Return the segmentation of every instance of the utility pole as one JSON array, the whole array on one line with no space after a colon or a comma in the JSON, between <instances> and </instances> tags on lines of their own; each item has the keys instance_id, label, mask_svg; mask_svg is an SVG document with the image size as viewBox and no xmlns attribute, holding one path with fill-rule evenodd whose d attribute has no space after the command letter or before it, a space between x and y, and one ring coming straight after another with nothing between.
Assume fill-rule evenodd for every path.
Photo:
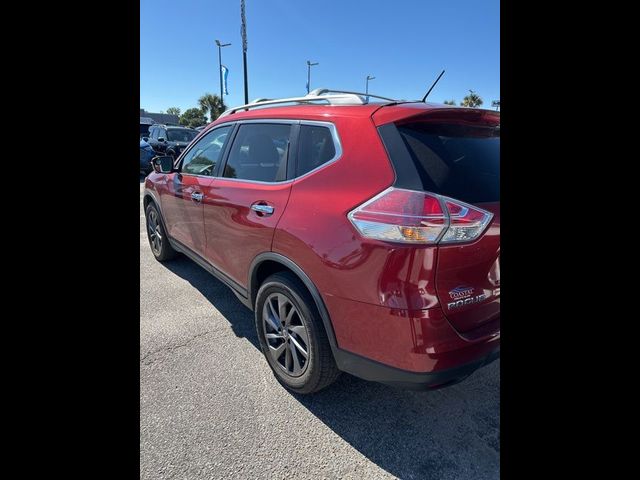
<instances>
[{"instance_id":1,"label":"utility pole","mask_svg":"<svg viewBox=\"0 0 640 480\"><path fill-rule=\"evenodd\" d=\"M307 91L308 94L310 91L310 74L311 66L315 66L320 64L318 62L312 63L308 60L307 59L308 72Z\"/></svg>"},{"instance_id":2,"label":"utility pole","mask_svg":"<svg viewBox=\"0 0 640 480\"><path fill-rule=\"evenodd\" d=\"M367 95L366 99L367 103L369 99L368 96L368 85L369 81L375 79L376 77L369 75L367 75L366 80L366 88L365 92Z\"/></svg>"},{"instance_id":3,"label":"utility pole","mask_svg":"<svg viewBox=\"0 0 640 480\"><path fill-rule=\"evenodd\" d=\"M222 111L224 111L225 107L224 108L223 89L223 77L222 73L221 52L221 48L224 47L232 45L230 44L232 43L221 44L221 42L220 41L216 39L215 42L218 47L219 59L219 67L220 89L220 96Z\"/></svg>"},{"instance_id":4,"label":"utility pole","mask_svg":"<svg viewBox=\"0 0 640 480\"><path fill-rule=\"evenodd\" d=\"M247 66L247 58L246 54L247 50L246 20L245 9L245 1L241 0L241 33L243 45L243 56L244 78L244 92L245 104L249 104L248 97L248 89Z\"/></svg>"}]
</instances>

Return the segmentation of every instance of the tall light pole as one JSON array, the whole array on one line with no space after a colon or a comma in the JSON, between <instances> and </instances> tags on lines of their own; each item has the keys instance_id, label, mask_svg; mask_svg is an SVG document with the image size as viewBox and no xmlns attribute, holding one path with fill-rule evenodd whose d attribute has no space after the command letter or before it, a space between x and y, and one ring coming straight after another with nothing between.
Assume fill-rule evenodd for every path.
<instances>
[{"instance_id":1,"label":"tall light pole","mask_svg":"<svg viewBox=\"0 0 640 480\"><path fill-rule=\"evenodd\" d=\"M219 67L220 89L220 97L222 110L224 111L223 87L223 76L222 72L221 53L221 48L224 47L229 46L232 44L230 43L223 44L218 40L216 38L215 42L218 47L219 59Z\"/></svg>"},{"instance_id":2,"label":"tall light pole","mask_svg":"<svg viewBox=\"0 0 640 480\"><path fill-rule=\"evenodd\" d=\"M369 75L367 75L366 80L366 88L365 92L367 95L366 99L367 103L369 99L368 96L368 85L369 81L375 79L376 77Z\"/></svg>"},{"instance_id":3,"label":"tall light pole","mask_svg":"<svg viewBox=\"0 0 640 480\"><path fill-rule=\"evenodd\" d=\"M310 74L311 66L315 66L320 64L317 62L313 63L308 60L307 59L308 72L307 91L308 94L310 91Z\"/></svg>"},{"instance_id":4,"label":"tall light pole","mask_svg":"<svg viewBox=\"0 0 640 480\"><path fill-rule=\"evenodd\" d=\"M245 11L245 1L241 0L241 33L243 45L243 57L244 79L244 90L245 104L248 104L248 90L247 67L247 58L246 54L247 50L246 20Z\"/></svg>"}]
</instances>

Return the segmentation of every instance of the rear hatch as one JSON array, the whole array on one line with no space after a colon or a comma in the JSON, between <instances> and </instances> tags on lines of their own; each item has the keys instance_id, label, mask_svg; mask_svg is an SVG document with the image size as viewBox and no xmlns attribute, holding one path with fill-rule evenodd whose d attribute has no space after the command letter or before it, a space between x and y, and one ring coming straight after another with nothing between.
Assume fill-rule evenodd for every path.
<instances>
[{"instance_id":1,"label":"rear hatch","mask_svg":"<svg viewBox=\"0 0 640 480\"><path fill-rule=\"evenodd\" d=\"M500 190L500 122L498 113L484 110L455 108L429 110L377 127L396 171L395 187L434 193L454 200L471 208L490 213L492 217L488 225L471 240L467 239L448 241L446 236L440 239L435 280L436 291L445 314L452 325L461 333L466 333L500 318ZM453 223L454 212L450 209Z\"/></svg>"}]
</instances>

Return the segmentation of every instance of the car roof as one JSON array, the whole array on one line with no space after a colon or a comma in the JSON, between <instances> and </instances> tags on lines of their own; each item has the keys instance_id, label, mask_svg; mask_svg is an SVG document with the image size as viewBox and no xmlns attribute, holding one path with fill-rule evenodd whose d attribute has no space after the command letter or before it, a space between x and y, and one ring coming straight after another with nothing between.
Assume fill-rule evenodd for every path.
<instances>
[{"instance_id":1,"label":"car roof","mask_svg":"<svg viewBox=\"0 0 640 480\"><path fill-rule=\"evenodd\" d=\"M405 118L437 111L471 111L476 109L433 103L425 103L416 101L410 102L398 101L400 102L389 102L369 103L361 105L336 105L300 104L281 106L261 107L248 110L240 110L220 118L203 129L201 134L219 125L243 120L276 119L310 120L315 121L328 121L334 118L347 117L354 118L373 117L376 125L390 123ZM491 110L485 110L494 114L499 113Z\"/></svg>"}]
</instances>

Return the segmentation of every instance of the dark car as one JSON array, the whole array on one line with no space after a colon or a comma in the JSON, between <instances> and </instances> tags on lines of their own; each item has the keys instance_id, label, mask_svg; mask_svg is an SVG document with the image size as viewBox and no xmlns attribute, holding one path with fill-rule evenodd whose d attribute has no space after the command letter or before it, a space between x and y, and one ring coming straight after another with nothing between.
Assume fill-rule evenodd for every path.
<instances>
[{"instance_id":1,"label":"dark car","mask_svg":"<svg viewBox=\"0 0 640 480\"><path fill-rule=\"evenodd\" d=\"M157 260L167 261L180 251L230 287L243 304L252 310L260 346L277 379L296 393L312 393L331 384L342 370L365 379L417 389L438 388L458 382L500 356L500 113L487 110L387 99L382 102L368 102L368 95L318 90L303 97L259 102L229 109L205 129L177 160L164 155L155 159L156 170L145 179L144 204L150 247Z\"/></svg>"},{"instance_id":2,"label":"dark car","mask_svg":"<svg viewBox=\"0 0 640 480\"><path fill-rule=\"evenodd\" d=\"M155 124L149 128L149 137L145 139L158 154L170 155L176 158L198 134L199 132L194 129L177 126L172 126L161 124Z\"/></svg>"},{"instance_id":3,"label":"dark car","mask_svg":"<svg viewBox=\"0 0 640 480\"><path fill-rule=\"evenodd\" d=\"M154 120L149 117L140 117L140 138L147 137L149 136L149 128L156 123Z\"/></svg>"},{"instance_id":4,"label":"dark car","mask_svg":"<svg viewBox=\"0 0 640 480\"><path fill-rule=\"evenodd\" d=\"M140 173L146 175L150 173L153 169L151 161L157 154L149 144L141 138L140 143Z\"/></svg>"}]
</instances>

